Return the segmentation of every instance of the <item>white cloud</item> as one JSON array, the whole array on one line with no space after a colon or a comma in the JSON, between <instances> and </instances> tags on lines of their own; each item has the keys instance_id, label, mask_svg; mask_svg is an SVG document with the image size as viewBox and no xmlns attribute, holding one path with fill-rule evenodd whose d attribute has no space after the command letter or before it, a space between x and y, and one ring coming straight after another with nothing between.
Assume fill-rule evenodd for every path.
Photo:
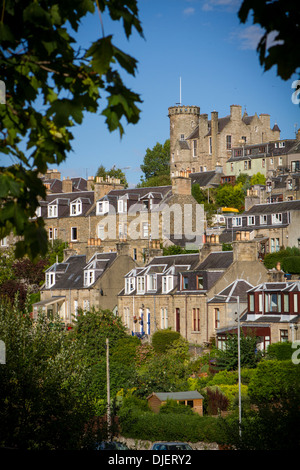
<instances>
[{"instance_id":1,"label":"white cloud","mask_svg":"<svg viewBox=\"0 0 300 470\"><path fill-rule=\"evenodd\" d=\"M186 8L183 12L183 13L185 16L189 16L194 15L195 11L195 8L191 7Z\"/></svg>"},{"instance_id":2,"label":"white cloud","mask_svg":"<svg viewBox=\"0 0 300 470\"><path fill-rule=\"evenodd\" d=\"M202 7L202 10L206 11L210 11L216 8L221 7L232 8L236 9L236 7L240 5L240 0L205 0Z\"/></svg>"},{"instance_id":3,"label":"white cloud","mask_svg":"<svg viewBox=\"0 0 300 470\"><path fill-rule=\"evenodd\" d=\"M232 37L233 39L237 39L240 43L240 47L238 48L245 50L256 50L257 47L261 37L263 33L262 29L258 26L256 25L252 25L242 29L241 31L232 33Z\"/></svg>"}]
</instances>

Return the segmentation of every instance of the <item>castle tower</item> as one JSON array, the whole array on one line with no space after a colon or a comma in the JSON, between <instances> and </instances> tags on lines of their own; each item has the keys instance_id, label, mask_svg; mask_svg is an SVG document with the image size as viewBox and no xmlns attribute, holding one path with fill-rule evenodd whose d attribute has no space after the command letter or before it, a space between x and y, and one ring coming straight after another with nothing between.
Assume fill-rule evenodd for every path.
<instances>
[{"instance_id":1,"label":"castle tower","mask_svg":"<svg viewBox=\"0 0 300 470\"><path fill-rule=\"evenodd\" d=\"M199 123L200 107L194 106L187 106L179 105L168 108L168 116L170 120L170 170L171 174L177 171L187 170L191 170L192 161L191 159L193 154L186 140L192 133L193 131L197 131Z\"/></svg>"}]
</instances>

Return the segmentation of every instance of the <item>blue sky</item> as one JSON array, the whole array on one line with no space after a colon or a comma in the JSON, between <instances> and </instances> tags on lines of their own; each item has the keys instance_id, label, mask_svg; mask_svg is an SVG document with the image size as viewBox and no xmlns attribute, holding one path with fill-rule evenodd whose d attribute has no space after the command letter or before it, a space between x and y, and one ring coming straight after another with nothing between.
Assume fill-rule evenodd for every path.
<instances>
[{"instance_id":1,"label":"blue sky","mask_svg":"<svg viewBox=\"0 0 300 470\"><path fill-rule=\"evenodd\" d=\"M113 165L123 168L130 186L139 182L142 175L140 168L147 148L152 148L157 142L164 143L169 137L169 127L168 108L179 102L181 76L181 100L183 105L198 105L202 114L217 110L220 117L229 115L231 104L238 104L250 114L270 113L272 127L276 122L281 130L281 138L295 138L295 127L300 128L300 108L291 102L292 82L298 75L285 82L277 77L275 69L265 73L259 63L256 47L259 37L259 28L250 21L245 25L240 25L237 14L241 0L139 0L139 13L145 39L134 33L128 42L124 34L122 25L111 21L107 14L102 16L105 34L113 34L115 44L138 60L138 70L135 77L122 73L125 84L140 95L143 101L140 105L141 117L138 124L125 126L125 134L121 141L118 132L109 133L103 117L99 115L87 115L82 124L73 129L73 150L66 161L58 167L63 176L94 176L98 167L102 164L109 170ZM97 12L82 24L78 38L82 47L88 47L92 41L101 37L101 26Z\"/></svg>"}]
</instances>

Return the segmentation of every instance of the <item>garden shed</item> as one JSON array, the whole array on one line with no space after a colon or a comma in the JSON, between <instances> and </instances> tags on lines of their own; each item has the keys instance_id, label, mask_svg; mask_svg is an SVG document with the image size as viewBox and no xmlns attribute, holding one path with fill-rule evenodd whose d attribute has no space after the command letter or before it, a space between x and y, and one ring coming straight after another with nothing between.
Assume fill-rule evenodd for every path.
<instances>
[{"instance_id":1,"label":"garden shed","mask_svg":"<svg viewBox=\"0 0 300 470\"><path fill-rule=\"evenodd\" d=\"M199 392L195 391L184 391L182 392L154 392L147 397L148 404L152 411L158 413L161 405L166 403L168 399L169 400L174 400L178 403L182 404L186 406L190 406L193 410L195 412L202 416L203 414L203 396Z\"/></svg>"}]
</instances>

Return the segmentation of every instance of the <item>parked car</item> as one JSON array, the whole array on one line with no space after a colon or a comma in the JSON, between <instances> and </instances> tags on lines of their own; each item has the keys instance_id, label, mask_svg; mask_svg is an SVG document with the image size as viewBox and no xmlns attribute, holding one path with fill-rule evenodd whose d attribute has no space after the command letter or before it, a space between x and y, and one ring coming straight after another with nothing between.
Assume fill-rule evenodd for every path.
<instances>
[{"instance_id":1,"label":"parked car","mask_svg":"<svg viewBox=\"0 0 300 470\"><path fill-rule=\"evenodd\" d=\"M124 443L116 441L103 441L98 444L96 444L95 450L129 450L129 448Z\"/></svg>"},{"instance_id":2,"label":"parked car","mask_svg":"<svg viewBox=\"0 0 300 470\"><path fill-rule=\"evenodd\" d=\"M159 442L152 445L151 450L193 450L191 446L189 444L181 442Z\"/></svg>"}]
</instances>

